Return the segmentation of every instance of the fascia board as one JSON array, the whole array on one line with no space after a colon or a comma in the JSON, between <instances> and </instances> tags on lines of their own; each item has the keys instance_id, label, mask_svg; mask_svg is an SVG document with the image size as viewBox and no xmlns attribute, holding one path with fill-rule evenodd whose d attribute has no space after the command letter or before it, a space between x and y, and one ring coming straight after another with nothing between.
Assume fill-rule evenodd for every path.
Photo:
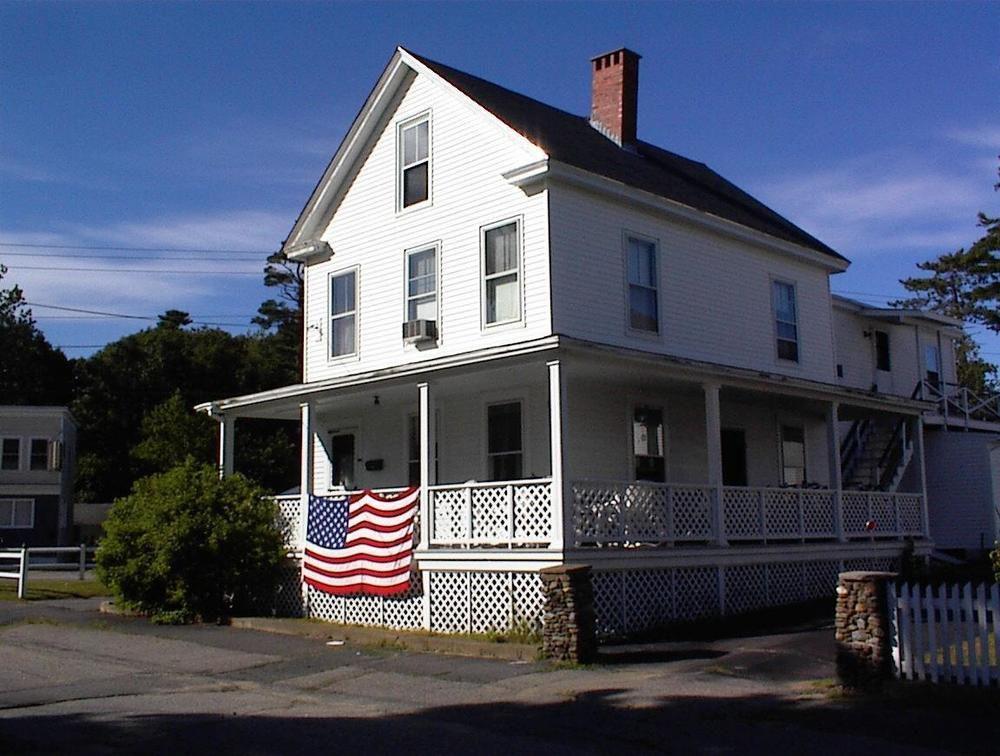
<instances>
[{"instance_id":1,"label":"fascia board","mask_svg":"<svg viewBox=\"0 0 1000 756\"><path fill-rule=\"evenodd\" d=\"M317 228L334 210L334 200L341 194L342 184L350 173L355 161L363 151L393 96L404 82L409 69L402 61L401 50L397 48L331 160L283 245L283 251L314 234Z\"/></svg>"},{"instance_id":2,"label":"fascia board","mask_svg":"<svg viewBox=\"0 0 1000 756\"><path fill-rule=\"evenodd\" d=\"M786 242L728 220L596 174L548 158L544 164L530 163L507 171L504 175L510 183L521 187L542 181L561 183L591 192L660 214L665 214L674 219L785 255L794 257L808 263L819 266L831 272L844 272L850 264L790 242Z\"/></svg>"}]
</instances>

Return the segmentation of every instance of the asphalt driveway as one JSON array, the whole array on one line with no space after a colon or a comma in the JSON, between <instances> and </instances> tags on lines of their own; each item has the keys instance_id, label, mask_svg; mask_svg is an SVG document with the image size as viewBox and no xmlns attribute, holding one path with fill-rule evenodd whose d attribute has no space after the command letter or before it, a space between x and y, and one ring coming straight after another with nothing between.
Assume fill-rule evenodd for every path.
<instances>
[{"instance_id":1,"label":"asphalt driveway","mask_svg":"<svg viewBox=\"0 0 1000 756\"><path fill-rule=\"evenodd\" d=\"M601 664L585 668L553 668L546 665L409 653L215 626L157 627L144 621L97 614L94 600L9 604L0 608L0 753L353 753L584 753L886 753L993 752L1000 734L995 698L928 700L906 696L856 699L830 696L832 645L830 629L701 643L658 644L611 648Z\"/></svg>"}]
</instances>

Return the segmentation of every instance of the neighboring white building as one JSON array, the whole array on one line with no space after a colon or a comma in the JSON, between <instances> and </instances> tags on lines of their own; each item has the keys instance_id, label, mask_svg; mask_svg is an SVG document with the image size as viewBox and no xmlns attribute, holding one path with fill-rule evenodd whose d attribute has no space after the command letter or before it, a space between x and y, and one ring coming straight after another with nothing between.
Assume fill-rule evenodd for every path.
<instances>
[{"instance_id":1,"label":"neighboring white building","mask_svg":"<svg viewBox=\"0 0 1000 756\"><path fill-rule=\"evenodd\" d=\"M220 465L230 471L236 418L302 418L302 496L282 499L292 547L300 547L302 503L309 492L421 485L420 589L405 599L336 598L309 589L305 609L313 617L447 631L495 629L540 618L539 568L569 561L591 563L601 632L626 632L669 621L741 611L829 594L841 568L888 566L911 537L919 554L928 553L921 414L931 407L912 393L921 376L906 362L904 342L892 340L894 367L884 377L873 370L874 346L856 327L859 318L918 333L921 345L938 344L939 381L954 381L950 344L957 323L917 313L880 314L830 295L830 276L846 269L849 261L704 166L636 139L638 55L624 49L594 58L592 118L578 117L398 48L284 243L287 256L305 263L305 363L303 383L200 406L221 422Z\"/></svg>"},{"instance_id":2,"label":"neighboring white building","mask_svg":"<svg viewBox=\"0 0 1000 756\"><path fill-rule=\"evenodd\" d=\"M39 406L0 406L0 547L35 546L49 546L66 543L71 534L72 516L72 489L74 477L76 425L67 407Z\"/></svg>"}]
</instances>

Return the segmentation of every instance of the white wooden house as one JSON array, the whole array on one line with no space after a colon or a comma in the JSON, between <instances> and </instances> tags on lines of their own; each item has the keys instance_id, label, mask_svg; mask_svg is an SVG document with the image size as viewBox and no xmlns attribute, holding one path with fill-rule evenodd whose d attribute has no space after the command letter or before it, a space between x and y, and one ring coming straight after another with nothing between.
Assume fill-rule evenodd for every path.
<instances>
[{"instance_id":1,"label":"white wooden house","mask_svg":"<svg viewBox=\"0 0 1000 756\"><path fill-rule=\"evenodd\" d=\"M871 346L834 336L837 320L853 317L853 304L831 297L829 277L846 269L849 261L704 166L636 139L638 54L622 49L593 59L593 109L589 118L573 115L397 48L283 246L289 257L305 263L305 362L303 383L201 406L220 422L220 466L232 470L233 431L238 417L302 419L302 493L280 499L291 548L301 547L303 501L310 492L421 485L417 589L407 598L333 597L309 589L303 602L310 617L450 632L499 628L540 619L540 568L566 562L591 564L601 632L626 632L669 621L741 611L830 594L839 569L887 566L911 537L919 554L928 552L921 416L931 405L913 396L913 375L874 392L866 372ZM919 321L920 338L941 339L942 380L955 380L947 349L957 324L927 317Z\"/></svg>"}]
</instances>

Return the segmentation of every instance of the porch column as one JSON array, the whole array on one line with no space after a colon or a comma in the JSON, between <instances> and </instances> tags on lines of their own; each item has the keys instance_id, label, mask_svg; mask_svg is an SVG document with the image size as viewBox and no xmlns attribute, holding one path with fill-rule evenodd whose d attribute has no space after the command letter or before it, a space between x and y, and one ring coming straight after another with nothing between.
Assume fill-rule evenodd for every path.
<instances>
[{"instance_id":1,"label":"porch column","mask_svg":"<svg viewBox=\"0 0 1000 756\"><path fill-rule=\"evenodd\" d=\"M726 545L724 516L721 435L720 384L704 384L706 429L706 442L708 481L713 488L714 512L717 531L716 540L719 545Z\"/></svg>"},{"instance_id":2,"label":"porch column","mask_svg":"<svg viewBox=\"0 0 1000 756\"><path fill-rule=\"evenodd\" d=\"M838 541L845 541L843 528L842 487L842 462L838 429L839 415L839 402L834 401L827 404L826 415L826 421L829 471L829 485L833 492L833 510L834 532Z\"/></svg>"},{"instance_id":3,"label":"porch column","mask_svg":"<svg viewBox=\"0 0 1000 756\"><path fill-rule=\"evenodd\" d=\"M563 450L565 386L562 377L560 360L547 362L549 385L550 443L551 478L550 490L552 523L551 534L551 547L563 549L573 545L565 543L566 523L573 524L573 509L567 511L566 507L572 504L572 497L566 497Z\"/></svg>"},{"instance_id":4,"label":"porch column","mask_svg":"<svg viewBox=\"0 0 1000 756\"><path fill-rule=\"evenodd\" d=\"M232 475L234 466L234 441L235 418L227 415L222 415L219 419L218 469L220 479Z\"/></svg>"},{"instance_id":5,"label":"porch column","mask_svg":"<svg viewBox=\"0 0 1000 756\"><path fill-rule=\"evenodd\" d=\"M432 493L429 488L436 483L434 464L436 442L435 413L429 383L418 383L419 407L420 486L420 530L418 548L426 550L429 546L432 523Z\"/></svg>"},{"instance_id":6,"label":"porch column","mask_svg":"<svg viewBox=\"0 0 1000 756\"><path fill-rule=\"evenodd\" d=\"M315 409L313 404L309 402L300 403L301 432L300 483L301 511L299 542L299 547L304 548L308 515L309 496L314 492L314 478L313 474Z\"/></svg>"},{"instance_id":7,"label":"porch column","mask_svg":"<svg viewBox=\"0 0 1000 756\"><path fill-rule=\"evenodd\" d=\"M927 495L926 471L923 415L913 417L914 458L919 462L919 474L920 490L922 501L923 533L925 538L930 538L929 529L929 513Z\"/></svg>"}]
</instances>

